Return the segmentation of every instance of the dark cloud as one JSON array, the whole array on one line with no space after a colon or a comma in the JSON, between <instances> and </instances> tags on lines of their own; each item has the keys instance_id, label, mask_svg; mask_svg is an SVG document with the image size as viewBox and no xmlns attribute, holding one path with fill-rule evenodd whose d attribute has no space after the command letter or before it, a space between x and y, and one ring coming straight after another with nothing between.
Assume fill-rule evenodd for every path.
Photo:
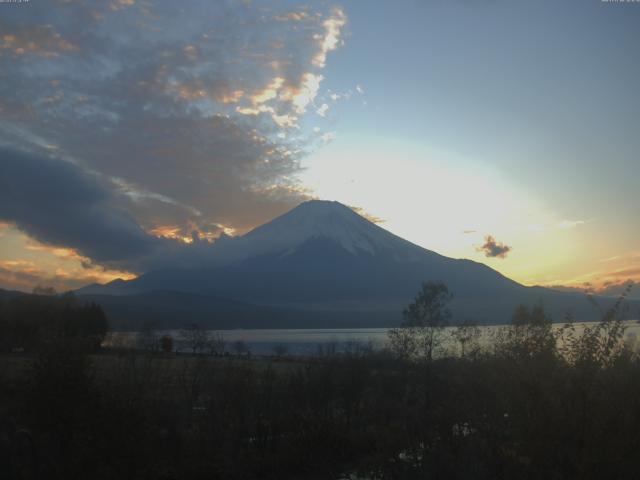
<instances>
[{"instance_id":1,"label":"dark cloud","mask_svg":"<svg viewBox=\"0 0 640 480\"><path fill-rule=\"evenodd\" d=\"M0 178L0 218L13 222L22 230L37 240L48 244L72 247L84 255L101 262L127 259L145 254L157 247L158 240L144 232L130 215L114 206L114 196L98 177L85 173L77 166L59 159L2 148L0 152L0 162L2 174Z\"/></svg>"},{"instance_id":2,"label":"dark cloud","mask_svg":"<svg viewBox=\"0 0 640 480\"><path fill-rule=\"evenodd\" d=\"M274 11L245 2L113 2L31 2L27 8L11 8L0 20L0 143L22 152L48 148L59 160L30 158L22 167L14 163L12 196L17 198L24 183L41 176L26 169L41 161L50 176L49 185L39 193L27 184L20 201L4 208L26 232L46 242L72 246L98 262L133 260L139 268L153 262L140 254L159 242L143 232L166 226L176 227L184 237L195 231L207 237L231 228L240 233L294 206L308 196L297 181L302 156L316 141L297 127L300 118L313 107L328 52L338 47L346 18L339 9L312 11L308 8ZM183 258L187 249L163 241L157 251L169 249L170 258ZM40 209L49 200L60 208ZM83 201L88 207L73 205Z\"/></svg>"},{"instance_id":3,"label":"dark cloud","mask_svg":"<svg viewBox=\"0 0 640 480\"><path fill-rule=\"evenodd\" d=\"M79 166L64 160L43 154L22 152L6 148L0 148L0 219L13 223L22 231L43 244L71 248L87 259L81 259L82 266L88 270L100 266L140 273L170 267L200 266L204 263L216 261L213 242L206 238L202 238L197 230L189 233L191 244L174 238L163 238L147 233L130 214L118 205L124 203L117 185L100 175L88 172ZM21 272L36 278L38 274Z\"/></svg>"},{"instance_id":4,"label":"dark cloud","mask_svg":"<svg viewBox=\"0 0 640 480\"><path fill-rule=\"evenodd\" d=\"M484 253L486 257L497 258L506 258L507 254L512 250L512 247L508 246L503 243L497 242L493 236L487 235L485 238L485 242L482 246L477 248L477 250Z\"/></svg>"}]
</instances>

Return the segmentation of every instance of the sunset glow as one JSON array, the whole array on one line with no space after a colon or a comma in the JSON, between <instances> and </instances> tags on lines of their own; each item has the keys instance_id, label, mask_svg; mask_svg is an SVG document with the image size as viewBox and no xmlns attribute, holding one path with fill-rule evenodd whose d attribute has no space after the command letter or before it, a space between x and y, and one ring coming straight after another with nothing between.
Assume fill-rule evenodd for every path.
<instances>
[{"instance_id":1,"label":"sunset glow","mask_svg":"<svg viewBox=\"0 0 640 480\"><path fill-rule=\"evenodd\" d=\"M398 236L443 255L480 261L522 284L611 291L623 284L640 281L640 224L635 210L640 203L637 120L640 103L637 86L640 67L635 50L624 47L640 42L639 10L601 2L532 2L523 6L507 2L339 3L331 6L285 2L240 2L235 7L213 6L208 2L179 3L121 0L109 2L57 2L50 8L37 2L1 7L0 66L2 72L0 138L4 156L27 155L32 161L16 160L0 208L0 287L29 290L36 284L51 284L61 289L132 276L176 262L192 261L221 235L241 235L311 198L335 200L351 206ZM39 189L43 164L64 189Z\"/></svg>"}]
</instances>

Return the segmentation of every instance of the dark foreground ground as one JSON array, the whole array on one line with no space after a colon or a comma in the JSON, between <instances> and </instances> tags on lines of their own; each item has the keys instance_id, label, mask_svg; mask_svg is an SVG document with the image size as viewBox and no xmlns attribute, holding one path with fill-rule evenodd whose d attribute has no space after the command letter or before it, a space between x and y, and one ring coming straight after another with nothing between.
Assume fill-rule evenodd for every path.
<instances>
[{"instance_id":1,"label":"dark foreground ground","mask_svg":"<svg viewBox=\"0 0 640 480\"><path fill-rule=\"evenodd\" d=\"M579 336L560 351L545 325L514 326L489 349L481 352L468 343L465 357L434 360L400 351L374 353L356 348L344 355L326 355L317 359L247 358L151 354L129 351L89 354L72 343L48 344L29 354L0 355L0 479L336 479L341 478L420 479L515 479L638 478L637 453L640 447L640 363L633 344L624 342L612 323Z\"/></svg>"}]
</instances>

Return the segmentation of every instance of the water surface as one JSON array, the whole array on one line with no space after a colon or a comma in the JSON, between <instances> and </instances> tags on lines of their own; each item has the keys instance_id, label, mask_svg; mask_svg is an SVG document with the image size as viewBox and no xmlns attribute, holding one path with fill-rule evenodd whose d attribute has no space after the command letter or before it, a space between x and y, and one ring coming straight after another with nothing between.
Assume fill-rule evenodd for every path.
<instances>
[{"instance_id":1,"label":"water surface","mask_svg":"<svg viewBox=\"0 0 640 480\"><path fill-rule=\"evenodd\" d=\"M225 351L235 354L237 342L241 342L253 355L273 355L277 346L284 350L290 355L314 356L327 351L341 352L361 348L382 349L387 341L388 328L366 328L334 329L253 329L211 330L211 334L220 333L225 341ZM105 343L106 346L122 345L133 346L139 337L137 332L112 332ZM188 351L189 347L185 341L181 330L166 330L154 332L155 336L169 335L173 338L175 349L179 351ZM443 348L455 354L458 348L458 344L451 335L456 327L446 327L443 331ZM505 326L481 326L480 344L486 346L491 342L494 334ZM626 327L625 335L628 342L640 337L640 323L635 320L624 322ZM595 323L575 323L578 334L585 326ZM554 324L554 329L559 329L562 324Z\"/></svg>"}]
</instances>

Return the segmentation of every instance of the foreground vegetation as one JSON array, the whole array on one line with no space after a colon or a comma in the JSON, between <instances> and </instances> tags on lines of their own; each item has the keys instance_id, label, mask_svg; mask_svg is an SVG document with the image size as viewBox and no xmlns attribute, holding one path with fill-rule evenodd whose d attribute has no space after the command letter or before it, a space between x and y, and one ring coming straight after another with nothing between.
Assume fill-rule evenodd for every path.
<instances>
[{"instance_id":1,"label":"foreground vegetation","mask_svg":"<svg viewBox=\"0 0 640 480\"><path fill-rule=\"evenodd\" d=\"M92 352L80 335L57 335L56 341L41 342L29 352L0 355L0 478L95 479L224 479L373 478L512 479L637 478L636 453L640 444L640 360L632 341L625 341L623 324L617 319L624 297L595 325L577 334L571 322L556 335L541 307L518 309L510 326L499 333L488 350L475 344L474 325L461 325L457 332L461 353L455 358L433 354L446 318L446 291L437 288L421 292L443 301L438 309L420 309L419 297L408 311L406 328L391 334L391 350L380 352L354 348L343 354L329 354L313 359L273 359L247 360L245 356L178 355L159 351Z\"/></svg>"}]
</instances>

